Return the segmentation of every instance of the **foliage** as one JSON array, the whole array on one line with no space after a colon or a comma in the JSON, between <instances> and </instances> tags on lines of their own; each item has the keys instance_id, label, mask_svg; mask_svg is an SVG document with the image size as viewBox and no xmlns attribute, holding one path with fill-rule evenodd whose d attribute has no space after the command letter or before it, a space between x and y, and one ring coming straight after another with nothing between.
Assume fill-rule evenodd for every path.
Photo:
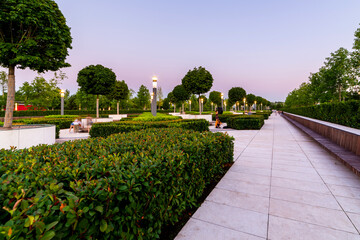
<instances>
[{"instance_id":1,"label":"foliage","mask_svg":"<svg viewBox=\"0 0 360 240\"><path fill-rule=\"evenodd\" d=\"M66 78L67 78L65 74L60 71L60 74L55 73L53 78L47 80L41 75L36 77L31 83L25 81L19 89L19 100L23 100L26 105L31 104L34 108L41 109L49 109L60 108L61 99L60 92L60 88L57 86ZM65 98L69 96L69 91L66 91Z\"/></svg>"},{"instance_id":2,"label":"foliage","mask_svg":"<svg viewBox=\"0 0 360 240\"><path fill-rule=\"evenodd\" d=\"M204 68L200 66L200 67L196 68L196 66L193 70L189 70L182 80L182 84L184 87L189 93L196 94L200 95L200 94L208 92L211 88L213 83L213 78L210 72L208 71Z\"/></svg>"},{"instance_id":3,"label":"foliage","mask_svg":"<svg viewBox=\"0 0 360 240\"><path fill-rule=\"evenodd\" d=\"M229 128L238 129L236 130L253 129L261 129L261 128L264 124L264 117L260 115L242 115L244 116L240 116L228 118L227 125Z\"/></svg>"},{"instance_id":4,"label":"foliage","mask_svg":"<svg viewBox=\"0 0 360 240\"><path fill-rule=\"evenodd\" d=\"M285 105L288 107L292 107L307 106L314 104L313 96L311 87L309 83L302 83L298 89L294 89L293 91L289 93L285 101Z\"/></svg>"},{"instance_id":5,"label":"foliage","mask_svg":"<svg viewBox=\"0 0 360 240\"><path fill-rule=\"evenodd\" d=\"M116 76L114 72L110 69L98 64L99 65L90 65L86 67L79 71L77 81L82 91L88 94L99 95L106 95L110 93L113 89L113 87L116 81Z\"/></svg>"},{"instance_id":6,"label":"foliage","mask_svg":"<svg viewBox=\"0 0 360 240\"><path fill-rule=\"evenodd\" d=\"M151 129L125 134L118 134L105 139L98 138L39 147L17 151L0 151L1 166L0 173L2 185L0 192L1 213L0 232L3 237L17 239L23 238L40 239L49 239L51 235L59 239L154 239L159 236L162 225L176 222L186 208L192 207L212 178L222 172L222 166L233 161L233 138L220 133L201 133L177 129Z\"/></svg>"},{"instance_id":7,"label":"foliage","mask_svg":"<svg viewBox=\"0 0 360 240\"><path fill-rule=\"evenodd\" d=\"M295 114L303 116L321 120L338 124L354 128L360 129L360 101L349 101L345 102L325 103L318 105L306 107L290 108L285 108L284 111Z\"/></svg>"},{"instance_id":8,"label":"foliage","mask_svg":"<svg viewBox=\"0 0 360 240\"><path fill-rule=\"evenodd\" d=\"M177 85L173 90L172 92L175 102L180 103L182 103L190 98L190 96L189 92L185 89L183 85Z\"/></svg>"},{"instance_id":9,"label":"foliage","mask_svg":"<svg viewBox=\"0 0 360 240\"><path fill-rule=\"evenodd\" d=\"M134 121L160 121L171 120L182 119L182 118L178 116L174 116L166 114L159 113L158 112L156 116L154 116L150 113L146 112L148 113L144 113L132 119Z\"/></svg>"},{"instance_id":10,"label":"foliage","mask_svg":"<svg viewBox=\"0 0 360 240\"><path fill-rule=\"evenodd\" d=\"M212 91L211 93L210 91L209 98L210 102L212 102L217 105L220 106L221 106L221 93L217 91Z\"/></svg>"},{"instance_id":11,"label":"foliage","mask_svg":"<svg viewBox=\"0 0 360 240\"><path fill-rule=\"evenodd\" d=\"M49 115L44 117L45 118L69 118L74 119L80 117L77 115Z\"/></svg>"},{"instance_id":12,"label":"foliage","mask_svg":"<svg viewBox=\"0 0 360 240\"><path fill-rule=\"evenodd\" d=\"M244 100L242 99L246 97L246 92L243 88L239 87L234 87L230 89L228 93L229 102L229 106L231 106L237 102L241 102Z\"/></svg>"},{"instance_id":13,"label":"foliage","mask_svg":"<svg viewBox=\"0 0 360 240\"><path fill-rule=\"evenodd\" d=\"M250 107L251 106L254 104L254 103L256 99L256 96L253 94L247 94L246 97L246 101Z\"/></svg>"},{"instance_id":14,"label":"foliage","mask_svg":"<svg viewBox=\"0 0 360 240\"><path fill-rule=\"evenodd\" d=\"M129 90L128 86L125 82L124 80L120 81L116 81L111 92L110 91L109 97L110 99L114 99L117 101L119 101L127 99L129 95Z\"/></svg>"},{"instance_id":15,"label":"foliage","mask_svg":"<svg viewBox=\"0 0 360 240\"><path fill-rule=\"evenodd\" d=\"M145 110L146 109L150 106L150 93L147 87L143 85L141 85L137 94L137 96L135 100L134 100L137 106L140 108Z\"/></svg>"},{"instance_id":16,"label":"foliage","mask_svg":"<svg viewBox=\"0 0 360 240\"><path fill-rule=\"evenodd\" d=\"M156 121L122 121L111 123L97 123L92 126L89 133L91 137L107 137L115 133L120 133L137 131L141 129L156 128L165 128L174 127L192 130L201 131L209 131L209 124L205 119L185 120L180 119L178 120Z\"/></svg>"},{"instance_id":17,"label":"foliage","mask_svg":"<svg viewBox=\"0 0 360 240\"><path fill-rule=\"evenodd\" d=\"M168 110L170 107L170 103L169 98L165 98L163 101L162 107L164 110Z\"/></svg>"},{"instance_id":18,"label":"foliage","mask_svg":"<svg viewBox=\"0 0 360 240\"><path fill-rule=\"evenodd\" d=\"M0 71L0 78L1 92L3 96L4 96L7 91L8 76L7 75L5 71Z\"/></svg>"},{"instance_id":19,"label":"foliage","mask_svg":"<svg viewBox=\"0 0 360 240\"><path fill-rule=\"evenodd\" d=\"M15 67L22 69L29 68L36 71L41 72L49 70L56 71L61 68L71 66L65 60L68 54L68 50L71 46L72 39L70 35L70 28L66 25L66 21L54 0L39 0L27 1L23 0L19 1L11 0L0 1L0 66L9 68L8 92L7 97L7 106L4 127L10 128L12 124L15 95Z\"/></svg>"}]
</instances>

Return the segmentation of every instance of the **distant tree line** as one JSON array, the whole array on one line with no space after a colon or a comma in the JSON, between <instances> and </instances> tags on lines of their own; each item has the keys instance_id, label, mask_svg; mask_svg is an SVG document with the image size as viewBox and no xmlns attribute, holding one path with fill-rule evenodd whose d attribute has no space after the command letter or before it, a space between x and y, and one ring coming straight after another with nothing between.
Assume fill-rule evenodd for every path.
<instances>
[{"instance_id":1,"label":"distant tree line","mask_svg":"<svg viewBox=\"0 0 360 240\"><path fill-rule=\"evenodd\" d=\"M304 82L300 86L289 93L285 102L286 107L292 107L307 106L327 102L339 102L352 99L359 100L360 98L360 86L359 82L360 74L360 28L358 28L355 33L355 38L353 46L353 51L350 51L344 48L340 48L336 51L330 54L318 72L310 74L308 82Z\"/></svg>"}]
</instances>

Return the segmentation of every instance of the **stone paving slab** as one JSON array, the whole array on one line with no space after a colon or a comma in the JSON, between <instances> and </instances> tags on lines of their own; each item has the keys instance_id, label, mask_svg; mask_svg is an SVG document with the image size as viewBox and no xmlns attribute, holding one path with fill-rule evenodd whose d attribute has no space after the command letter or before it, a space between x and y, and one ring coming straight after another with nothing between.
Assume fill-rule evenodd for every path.
<instances>
[{"instance_id":1,"label":"stone paving slab","mask_svg":"<svg viewBox=\"0 0 360 240\"><path fill-rule=\"evenodd\" d=\"M176 239L281 239L360 239L360 178L353 173L334 157L322 148L313 140L281 117L272 115L260 131L228 131L228 134L235 137L234 164L200 207L180 232Z\"/></svg>"}]
</instances>

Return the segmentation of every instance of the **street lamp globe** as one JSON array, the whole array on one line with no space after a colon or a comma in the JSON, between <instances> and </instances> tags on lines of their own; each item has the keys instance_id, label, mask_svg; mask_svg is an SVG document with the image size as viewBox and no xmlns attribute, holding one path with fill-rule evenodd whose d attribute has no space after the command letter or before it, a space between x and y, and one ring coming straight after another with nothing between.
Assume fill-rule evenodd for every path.
<instances>
[{"instance_id":1,"label":"street lamp globe","mask_svg":"<svg viewBox=\"0 0 360 240\"><path fill-rule=\"evenodd\" d=\"M157 88L157 80L158 80L156 76L155 75L152 79L153 83L153 88Z\"/></svg>"}]
</instances>

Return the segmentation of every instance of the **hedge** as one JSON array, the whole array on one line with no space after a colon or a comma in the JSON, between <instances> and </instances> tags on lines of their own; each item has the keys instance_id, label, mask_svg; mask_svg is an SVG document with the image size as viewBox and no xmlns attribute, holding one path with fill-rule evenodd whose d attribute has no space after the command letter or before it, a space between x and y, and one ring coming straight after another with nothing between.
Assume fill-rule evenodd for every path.
<instances>
[{"instance_id":1,"label":"hedge","mask_svg":"<svg viewBox=\"0 0 360 240\"><path fill-rule=\"evenodd\" d=\"M245 116L240 116L236 117L228 118L227 127L239 130L252 129L261 129L261 128L264 124L264 116L260 115L243 115Z\"/></svg>"},{"instance_id":2,"label":"hedge","mask_svg":"<svg viewBox=\"0 0 360 240\"><path fill-rule=\"evenodd\" d=\"M107 138L94 138L51 145L42 145L28 149L13 151L0 150L0 239L81 239L158 239L162 225L177 222L184 210L195 205L197 200L201 196L206 185L215 176L222 172L222 165L233 161L233 138L221 133L199 132L173 128L166 129L148 129L126 134L117 134Z\"/></svg>"},{"instance_id":3,"label":"hedge","mask_svg":"<svg viewBox=\"0 0 360 240\"><path fill-rule=\"evenodd\" d=\"M348 102L325 103L318 105L308 107L288 108L284 108L283 111L307 117L325 121L334 123L354 128L360 129L360 101L346 101Z\"/></svg>"},{"instance_id":4,"label":"hedge","mask_svg":"<svg viewBox=\"0 0 360 240\"><path fill-rule=\"evenodd\" d=\"M145 122L133 121L123 121L108 123L97 123L93 124L91 128L89 133L91 137L107 137L112 134L117 133L124 133L128 132L137 131L141 129L154 128L164 128L175 127L185 129L193 130L202 132L203 131L209 131L209 125L208 121L204 119L189 120L185 120L179 119L181 120L161 121L149 122L143 121Z\"/></svg>"},{"instance_id":5,"label":"hedge","mask_svg":"<svg viewBox=\"0 0 360 240\"><path fill-rule=\"evenodd\" d=\"M36 111L29 110L25 111L14 111L13 114L14 117L29 116L40 116L55 115L59 115L61 114L60 110L54 110ZM64 110L64 114L67 115L85 115L83 116L90 114L90 115L94 115L96 114L96 110ZM135 109L131 109L129 110L119 110L119 114L137 113L150 112L150 110ZM115 114L118 112L115 110L109 110L111 111L105 110L107 111L99 111L99 113L103 115ZM171 112L172 111L162 110L157 110L158 112L165 113ZM5 111L0 111L0 117L4 117L5 115Z\"/></svg>"},{"instance_id":6,"label":"hedge","mask_svg":"<svg viewBox=\"0 0 360 240\"><path fill-rule=\"evenodd\" d=\"M266 121L270 115L270 113L268 112L257 112L256 114L252 114L248 115L244 114L234 114L230 113L224 114L220 114L218 115L219 119L221 122L225 122L227 123L229 118L238 117L244 117L259 116L259 115L263 116ZM213 121L217 120L216 119L216 114L213 114L212 117Z\"/></svg>"}]
</instances>

